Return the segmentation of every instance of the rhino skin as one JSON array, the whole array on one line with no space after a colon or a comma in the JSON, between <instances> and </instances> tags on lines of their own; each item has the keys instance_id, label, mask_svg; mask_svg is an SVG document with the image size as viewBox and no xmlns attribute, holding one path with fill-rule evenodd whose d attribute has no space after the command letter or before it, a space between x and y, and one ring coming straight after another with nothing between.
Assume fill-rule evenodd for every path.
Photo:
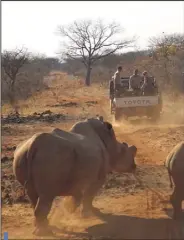
<instances>
[{"instance_id":1,"label":"rhino skin","mask_svg":"<svg viewBox=\"0 0 184 240\"><path fill-rule=\"evenodd\" d=\"M128 146L126 142L120 143L116 140L115 135L112 129L112 135L115 141L114 142L115 145L111 144L105 148L105 143L101 143L104 141L101 141L94 131L90 133L91 139L94 143L98 145L98 149L100 146L100 151L102 151L103 156L106 156L103 163L103 175L107 175L108 172L116 171L117 172L131 172L136 166L134 160L135 155L137 150L135 146ZM79 150L82 143L82 151L85 151L85 143L79 142L80 139L82 139L85 135L88 136L90 130L88 128L88 122L95 121L95 126L98 133L100 136L100 129L97 127L101 127L101 123L89 118L87 122L81 122L76 124L71 128L69 132L64 131L57 128L52 131L52 134L55 134L61 137L66 137L72 141L77 142L80 144ZM63 202L65 207L70 213L75 211L80 204L81 200L79 196L75 196L65 197ZM105 178L101 178L94 187L94 192L97 193L99 189L105 182ZM107 148L109 150L108 154L110 158L110 163L106 152ZM103 121L103 117L99 117L100 120ZM117 152L114 151L115 148L117 148ZM93 199L92 197L91 203ZM102 137L103 140L103 136Z\"/></svg>"},{"instance_id":2,"label":"rhino skin","mask_svg":"<svg viewBox=\"0 0 184 240\"><path fill-rule=\"evenodd\" d=\"M53 201L56 196L68 196L73 204L73 212L82 203L82 215L87 215L94 210L92 202L99 189L103 184L109 171L128 172L134 171L136 167L134 159L137 149L135 146L128 147L125 143L119 143L116 139L114 131L111 124L100 119L88 119L82 122L76 123L69 132L58 129L54 129L51 133L38 133L34 135L26 141L18 145L14 153L13 171L16 178L25 189L34 209L35 221L35 235L52 235L52 231L49 227L47 217L50 211Z\"/></svg>"},{"instance_id":3,"label":"rhino skin","mask_svg":"<svg viewBox=\"0 0 184 240\"><path fill-rule=\"evenodd\" d=\"M171 185L169 186L173 187L173 182L174 184L173 192L170 197L170 201L173 207L173 219L179 219L183 218L182 209L182 202L184 199L184 141L182 141L175 146L168 155L165 162L165 165L168 171L169 176Z\"/></svg>"}]
</instances>

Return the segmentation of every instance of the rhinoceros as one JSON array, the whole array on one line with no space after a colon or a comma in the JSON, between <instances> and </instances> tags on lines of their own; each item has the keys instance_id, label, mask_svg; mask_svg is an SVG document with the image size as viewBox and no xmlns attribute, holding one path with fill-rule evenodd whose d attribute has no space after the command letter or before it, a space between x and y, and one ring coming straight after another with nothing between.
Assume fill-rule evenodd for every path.
<instances>
[{"instance_id":1,"label":"rhinoceros","mask_svg":"<svg viewBox=\"0 0 184 240\"><path fill-rule=\"evenodd\" d=\"M174 183L174 187L173 192L170 197L170 201L173 207L173 219L180 219L183 217L182 214L182 202L184 199L184 141L182 141L175 146L168 155L165 162L165 165L168 171L169 176L170 180L171 188L173 187L173 183Z\"/></svg>"},{"instance_id":2,"label":"rhinoceros","mask_svg":"<svg viewBox=\"0 0 184 240\"><path fill-rule=\"evenodd\" d=\"M73 202L74 210L81 204L82 208L82 214L85 216L94 210L92 203L94 197L99 189L104 183L106 176L109 171L128 172L134 171L136 167L134 159L136 154L137 149L134 145L129 148L127 144L119 143L116 138L112 125L101 118L93 118L80 122L76 123L69 132L56 129L51 132L38 133L34 135L17 148L14 153L13 170L17 180L24 186L26 190L34 209L35 221L35 226L34 235L48 235L53 234L48 222L47 217L51 208L53 200L56 196L70 197Z\"/></svg>"}]
</instances>

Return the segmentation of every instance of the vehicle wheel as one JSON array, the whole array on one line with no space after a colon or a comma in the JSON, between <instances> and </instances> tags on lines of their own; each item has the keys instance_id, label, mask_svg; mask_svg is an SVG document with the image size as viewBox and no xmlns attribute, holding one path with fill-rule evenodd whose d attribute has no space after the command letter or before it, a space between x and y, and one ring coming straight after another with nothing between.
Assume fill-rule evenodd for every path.
<instances>
[{"instance_id":1,"label":"vehicle wheel","mask_svg":"<svg viewBox=\"0 0 184 240\"><path fill-rule=\"evenodd\" d=\"M113 99L110 99L110 111L112 115L115 111L115 104L113 103Z\"/></svg>"},{"instance_id":2,"label":"vehicle wheel","mask_svg":"<svg viewBox=\"0 0 184 240\"><path fill-rule=\"evenodd\" d=\"M163 102L162 95L160 93L158 96L158 106L160 109L161 112L163 106Z\"/></svg>"},{"instance_id":3,"label":"vehicle wheel","mask_svg":"<svg viewBox=\"0 0 184 240\"><path fill-rule=\"evenodd\" d=\"M128 121L128 117L129 116L125 115L120 116L124 119L122 120Z\"/></svg>"},{"instance_id":4,"label":"vehicle wheel","mask_svg":"<svg viewBox=\"0 0 184 240\"><path fill-rule=\"evenodd\" d=\"M109 96L112 100L112 96L114 95L114 85L113 81L110 81L109 88Z\"/></svg>"},{"instance_id":5,"label":"vehicle wheel","mask_svg":"<svg viewBox=\"0 0 184 240\"><path fill-rule=\"evenodd\" d=\"M116 109L115 112L115 119L116 121L120 120L121 116L121 113L119 109Z\"/></svg>"},{"instance_id":6,"label":"vehicle wheel","mask_svg":"<svg viewBox=\"0 0 184 240\"><path fill-rule=\"evenodd\" d=\"M152 121L155 122L159 121L160 119L160 114L161 116L160 111L160 109L156 109L153 113L151 117Z\"/></svg>"}]
</instances>

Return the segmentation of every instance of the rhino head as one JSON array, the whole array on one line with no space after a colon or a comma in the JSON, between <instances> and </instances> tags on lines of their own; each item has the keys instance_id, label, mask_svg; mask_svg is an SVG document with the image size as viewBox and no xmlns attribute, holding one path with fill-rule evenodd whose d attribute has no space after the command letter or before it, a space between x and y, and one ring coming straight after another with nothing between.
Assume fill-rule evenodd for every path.
<instances>
[{"instance_id":1,"label":"rhino head","mask_svg":"<svg viewBox=\"0 0 184 240\"><path fill-rule=\"evenodd\" d=\"M122 143L117 142L119 150L118 151L116 160L113 167L113 170L117 172L134 172L136 169L135 158L137 151L137 150L136 146L132 145L130 146L129 147L127 143L124 142Z\"/></svg>"},{"instance_id":2,"label":"rhino head","mask_svg":"<svg viewBox=\"0 0 184 240\"><path fill-rule=\"evenodd\" d=\"M119 172L132 172L136 170L135 158L137 151L137 149L135 145L130 146L126 143L125 142L121 143L117 141L113 127L111 123L104 121L103 117L102 116L98 116L97 118L101 124L102 125L98 124L93 125L94 128L96 132L97 132L105 146L109 156L109 160L110 166L112 171Z\"/></svg>"}]
</instances>

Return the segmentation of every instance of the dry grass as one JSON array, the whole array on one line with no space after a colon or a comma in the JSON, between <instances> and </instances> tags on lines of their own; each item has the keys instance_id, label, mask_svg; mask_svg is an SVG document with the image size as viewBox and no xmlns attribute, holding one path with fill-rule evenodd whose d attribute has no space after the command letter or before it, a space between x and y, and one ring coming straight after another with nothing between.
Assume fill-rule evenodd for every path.
<instances>
[{"instance_id":1,"label":"dry grass","mask_svg":"<svg viewBox=\"0 0 184 240\"><path fill-rule=\"evenodd\" d=\"M94 84L90 87L84 86L81 80L74 79L70 79L71 77L64 74L59 74L55 75L53 79L52 76L46 80L49 86L49 89L44 91L35 93L34 95L25 101L19 101L18 103L19 107L19 111L21 115L27 115L31 114L35 112L42 112L46 110L50 110L55 113L59 113L76 115L86 111L90 113L92 109L90 105L94 104L89 101L97 101L99 106L103 108L103 104L107 102L108 96L108 92L104 90L104 87L97 85L99 84ZM10 104L4 104L2 107L2 114L5 115L9 114L12 110ZM67 108L63 106L65 102L77 104L77 106L73 107ZM100 113L98 106L95 110L94 114Z\"/></svg>"}]
</instances>

